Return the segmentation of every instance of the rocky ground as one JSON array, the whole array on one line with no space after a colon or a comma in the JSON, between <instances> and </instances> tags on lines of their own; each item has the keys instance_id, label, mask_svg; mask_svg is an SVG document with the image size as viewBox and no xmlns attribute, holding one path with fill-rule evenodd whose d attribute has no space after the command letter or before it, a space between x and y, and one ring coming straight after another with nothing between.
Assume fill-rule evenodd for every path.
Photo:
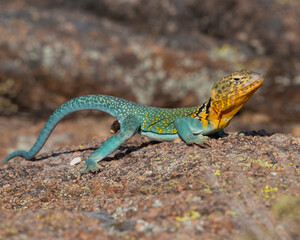
<instances>
[{"instance_id":1,"label":"rocky ground","mask_svg":"<svg viewBox=\"0 0 300 240\"><path fill-rule=\"evenodd\" d=\"M254 239L299 239L300 209L300 138L282 134L269 134L264 131L248 132L239 135L233 134L226 138L210 138L209 145L204 148L197 146L188 146L179 140L171 143L157 143L143 137L138 136L122 145L118 151L107 158L100 165L104 168L101 172L79 175L87 157L105 138L94 138L97 134L109 135L108 130L112 119L104 120L98 134L90 131L90 140L84 142L80 140L80 133L68 132L75 123L83 131L93 124L92 120L65 121L55 130L53 138L48 139L50 143L34 162L22 160L18 158L0 166L0 237L7 239L71 239ZM12 147L25 147L35 141L35 137L27 133L39 131L43 123L30 127L23 121L24 127L5 135L8 140L1 139L1 145ZM71 160L79 156L83 160L79 165L70 166ZM15 124L12 119L8 125Z\"/></svg>"}]
</instances>

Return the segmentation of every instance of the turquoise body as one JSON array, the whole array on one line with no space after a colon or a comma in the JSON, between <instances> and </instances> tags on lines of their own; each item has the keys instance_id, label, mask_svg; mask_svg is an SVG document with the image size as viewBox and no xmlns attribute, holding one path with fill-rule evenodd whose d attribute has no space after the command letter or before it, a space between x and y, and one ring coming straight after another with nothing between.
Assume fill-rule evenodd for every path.
<instances>
[{"instance_id":1,"label":"turquoise body","mask_svg":"<svg viewBox=\"0 0 300 240\"><path fill-rule=\"evenodd\" d=\"M100 110L108 113L117 118L120 124L120 132L106 140L97 150L92 153L86 161L83 172L93 171L97 171L99 168L98 162L114 151L125 141L137 133L138 133L159 141L171 141L180 137L188 144L192 143L201 144L207 140L206 134L217 130L210 124L208 128L204 128L200 120L192 117L202 106L186 108L159 108L140 105L130 101L112 96L100 95L86 95L70 100L62 105L51 115L34 145L29 151L16 151L8 155L2 162L3 163L17 156L21 156L28 160L33 158L40 150L43 146L51 133L60 120L67 115L76 111L89 109Z\"/></svg>"}]
</instances>

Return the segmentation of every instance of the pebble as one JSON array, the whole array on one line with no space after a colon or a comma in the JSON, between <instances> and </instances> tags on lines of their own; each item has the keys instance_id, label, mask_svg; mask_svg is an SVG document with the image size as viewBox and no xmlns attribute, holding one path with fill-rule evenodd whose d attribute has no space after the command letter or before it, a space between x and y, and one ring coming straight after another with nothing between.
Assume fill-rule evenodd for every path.
<instances>
[{"instance_id":1,"label":"pebble","mask_svg":"<svg viewBox=\"0 0 300 240\"><path fill-rule=\"evenodd\" d=\"M152 205L152 207L160 207L164 205L157 199L157 201L156 199Z\"/></svg>"},{"instance_id":2,"label":"pebble","mask_svg":"<svg viewBox=\"0 0 300 240\"><path fill-rule=\"evenodd\" d=\"M70 166L73 166L80 163L82 159L80 158L82 157L77 157L75 158L70 162Z\"/></svg>"},{"instance_id":3,"label":"pebble","mask_svg":"<svg viewBox=\"0 0 300 240\"><path fill-rule=\"evenodd\" d=\"M3 189L6 189L10 187L10 184L5 184L3 187Z\"/></svg>"}]
</instances>

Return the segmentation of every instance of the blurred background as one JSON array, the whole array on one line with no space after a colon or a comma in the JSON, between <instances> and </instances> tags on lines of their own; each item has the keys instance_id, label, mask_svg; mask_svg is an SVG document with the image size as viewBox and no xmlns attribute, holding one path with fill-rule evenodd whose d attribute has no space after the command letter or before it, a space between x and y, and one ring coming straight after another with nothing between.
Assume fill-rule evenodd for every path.
<instances>
[{"instance_id":1,"label":"blurred background","mask_svg":"<svg viewBox=\"0 0 300 240\"><path fill-rule=\"evenodd\" d=\"M219 78L242 69L247 69L261 73L265 76L264 84L229 125L228 131L244 131L264 129L268 132L281 132L300 137L300 0L213 0L207 1L185 0L11 0L0 0L0 113L1 155L18 148L30 148L50 114L60 105L71 98L87 94L109 94L152 106L169 107L200 105L209 98L212 85ZM109 127L112 120L106 114L87 111L78 114L74 114L60 124L48 146L50 148L53 144L64 145L71 143L79 143L89 137L109 135Z\"/></svg>"}]
</instances>

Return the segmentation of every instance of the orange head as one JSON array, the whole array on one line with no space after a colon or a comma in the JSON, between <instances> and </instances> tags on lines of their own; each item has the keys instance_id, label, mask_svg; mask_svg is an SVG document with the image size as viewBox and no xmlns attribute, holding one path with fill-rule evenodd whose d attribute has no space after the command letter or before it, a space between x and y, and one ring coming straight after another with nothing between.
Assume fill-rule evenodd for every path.
<instances>
[{"instance_id":1,"label":"orange head","mask_svg":"<svg viewBox=\"0 0 300 240\"><path fill-rule=\"evenodd\" d=\"M249 70L243 70L238 72L235 72L217 81L213 86L211 96L211 106L214 113L212 113L212 118L221 120L220 124L220 128L226 127L231 119L240 109L248 100L253 94L262 84L264 80L263 76L260 74L248 71Z\"/></svg>"}]
</instances>

